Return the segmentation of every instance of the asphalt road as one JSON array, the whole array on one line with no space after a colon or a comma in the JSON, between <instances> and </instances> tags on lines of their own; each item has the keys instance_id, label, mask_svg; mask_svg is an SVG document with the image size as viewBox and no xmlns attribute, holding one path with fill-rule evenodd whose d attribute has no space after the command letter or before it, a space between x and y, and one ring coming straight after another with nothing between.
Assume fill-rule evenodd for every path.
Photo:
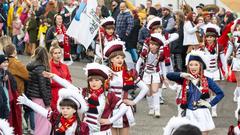
<instances>
[{"instance_id":1,"label":"asphalt road","mask_svg":"<svg viewBox=\"0 0 240 135\"><path fill-rule=\"evenodd\" d=\"M164 97L166 101L164 105L161 105L161 117L158 119L147 115L148 111L148 109L146 99L142 99L137 106L137 113L135 114L136 124L136 125L131 128L130 134L133 135L162 135L163 133L163 128L171 117L175 115L176 117L177 113L177 110L175 102L176 93L167 89L166 88L163 92ZM213 119L214 120L216 127L213 131L210 132L210 135L226 135L228 130L229 125L237 123L234 117L234 112L237 106L237 104L233 102L233 92L235 88L236 84L223 81L224 82L220 82L220 87L223 89L225 96L222 101L218 104L218 117ZM69 66L72 77L73 83L75 86L85 87L86 85L86 77L84 73L83 68L86 64L86 60L85 62L74 62L70 67ZM19 56L19 59L26 63L31 59L27 56Z\"/></svg>"}]
</instances>

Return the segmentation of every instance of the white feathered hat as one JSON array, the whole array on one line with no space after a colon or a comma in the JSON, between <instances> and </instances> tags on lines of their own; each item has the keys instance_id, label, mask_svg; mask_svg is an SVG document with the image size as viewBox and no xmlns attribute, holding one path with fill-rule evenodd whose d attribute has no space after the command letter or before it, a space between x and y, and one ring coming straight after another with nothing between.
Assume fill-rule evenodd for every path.
<instances>
[{"instance_id":1,"label":"white feathered hat","mask_svg":"<svg viewBox=\"0 0 240 135\"><path fill-rule=\"evenodd\" d=\"M236 18L238 19L234 20L234 25L233 23L232 28L233 32L232 30L233 33L232 33L234 37L240 37L240 31L236 31L236 25L239 24L240 24L240 18Z\"/></svg>"},{"instance_id":2,"label":"white feathered hat","mask_svg":"<svg viewBox=\"0 0 240 135\"><path fill-rule=\"evenodd\" d=\"M86 65L86 68L84 68L85 72L85 75L89 77L90 76L94 76L92 75L97 76L101 76L105 79L108 79L109 76L111 72L110 73L111 69L110 68L104 65L102 65L98 63L90 63Z\"/></svg>"},{"instance_id":3,"label":"white feathered hat","mask_svg":"<svg viewBox=\"0 0 240 135\"><path fill-rule=\"evenodd\" d=\"M0 135L14 135L13 130L12 126L11 128L8 122L6 121L8 120L0 119Z\"/></svg>"},{"instance_id":4,"label":"white feathered hat","mask_svg":"<svg viewBox=\"0 0 240 135\"><path fill-rule=\"evenodd\" d=\"M163 128L164 130L164 134L162 135L172 135L176 129L183 125L190 124L192 123L187 119L183 117L177 117L173 116L168 122L167 125Z\"/></svg>"},{"instance_id":5,"label":"white feathered hat","mask_svg":"<svg viewBox=\"0 0 240 135\"><path fill-rule=\"evenodd\" d=\"M108 25L115 25L115 21L113 17L109 16L109 17L101 19L101 24L99 24L103 27L107 26Z\"/></svg>"},{"instance_id":6,"label":"white feathered hat","mask_svg":"<svg viewBox=\"0 0 240 135\"><path fill-rule=\"evenodd\" d=\"M186 57L186 65L188 65L188 64L191 60L195 60L201 62L203 65L203 69L206 69L208 66L209 60L205 53L203 51L197 50L192 50Z\"/></svg>"},{"instance_id":7,"label":"white feathered hat","mask_svg":"<svg viewBox=\"0 0 240 135\"><path fill-rule=\"evenodd\" d=\"M204 34L207 35L213 35L214 37L214 35L218 37L219 35L220 37L220 27L218 25L210 23L206 24L208 25L205 25L203 29L204 29Z\"/></svg>"},{"instance_id":8,"label":"white feathered hat","mask_svg":"<svg viewBox=\"0 0 240 135\"><path fill-rule=\"evenodd\" d=\"M57 108L60 113L60 102L64 99L70 99L75 102L77 106L79 111L82 113L86 112L88 109L88 105L84 99L82 95L79 91L70 89L69 89L64 88L60 89L58 93L59 97L58 101L57 102Z\"/></svg>"},{"instance_id":9,"label":"white feathered hat","mask_svg":"<svg viewBox=\"0 0 240 135\"><path fill-rule=\"evenodd\" d=\"M150 20L149 21L147 24L147 29L150 30L151 30L153 26L160 25L162 24L162 19L158 17L155 17Z\"/></svg>"},{"instance_id":10,"label":"white feathered hat","mask_svg":"<svg viewBox=\"0 0 240 135\"><path fill-rule=\"evenodd\" d=\"M124 54L125 52L125 42L118 40L114 40L109 42L108 42L104 48L103 53L105 58L108 59L108 58L111 54L112 52L119 51L123 51Z\"/></svg>"},{"instance_id":11,"label":"white feathered hat","mask_svg":"<svg viewBox=\"0 0 240 135\"><path fill-rule=\"evenodd\" d=\"M166 40L160 33L153 33L155 34L151 34L150 39L150 40L155 42L158 43L159 46L163 46L165 44Z\"/></svg>"}]
</instances>

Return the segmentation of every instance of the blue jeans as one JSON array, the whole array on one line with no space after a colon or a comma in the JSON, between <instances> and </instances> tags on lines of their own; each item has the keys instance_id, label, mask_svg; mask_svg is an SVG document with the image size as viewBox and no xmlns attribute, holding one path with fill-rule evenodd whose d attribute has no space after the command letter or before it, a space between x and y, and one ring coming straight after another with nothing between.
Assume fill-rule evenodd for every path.
<instances>
[{"instance_id":1,"label":"blue jeans","mask_svg":"<svg viewBox=\"0 0 240 135\"><path fill-rule=\"evenodd\" d=\"M13 36L12 40L13 44L15 44L17 52L23 52L23 42L21 43L22 42L18 40L17 36Z\"/></svg>"},{"instance_id":2,"label":"blue jeans","mask_svg":"<svg viewBox=\"0 0 240 135\"><path fill-rule=\"evenodd\" d=\"M34 111L26 111L24 114L24 118L28 126L28 120L30 120L30 127L33 131L35 129L34 116Z\"/></svg>"},{"instance_id":3,"label":"blue jeans","mask_svg":"<svg viewBox=\"0 0 240 135\"><path fill-rule=\"evenodd\" d=\"M137 62L138 58L138 56L137 49L133 48L131 49L127 49L127 50L131 55L132 58L134 62Z\"/></svg>"}]
</instances>

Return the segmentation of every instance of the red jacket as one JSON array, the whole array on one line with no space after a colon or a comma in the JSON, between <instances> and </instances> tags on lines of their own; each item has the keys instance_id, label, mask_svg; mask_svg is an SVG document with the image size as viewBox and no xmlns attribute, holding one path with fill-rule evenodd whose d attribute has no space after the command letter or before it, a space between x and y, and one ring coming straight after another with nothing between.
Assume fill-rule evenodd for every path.
<instances>
[{"instance_id":1,"label":"red jacket","mask_svg":"<svg viewBox=\"0 0 240 135\"><path fill-rule=\"evenodd\" d=\"M72 82L70 72L68 66L60 62L58 63L60 64L55 64L52 59L50 62L50 71L55 74L64 79L69 80L67 81ZM52 80L51 85L52 98L51 103L51 107L54 111L56 108L56 106L58 98L58 93L59 89L64 88L56 82Z\"/></svg>"}]
</instances>

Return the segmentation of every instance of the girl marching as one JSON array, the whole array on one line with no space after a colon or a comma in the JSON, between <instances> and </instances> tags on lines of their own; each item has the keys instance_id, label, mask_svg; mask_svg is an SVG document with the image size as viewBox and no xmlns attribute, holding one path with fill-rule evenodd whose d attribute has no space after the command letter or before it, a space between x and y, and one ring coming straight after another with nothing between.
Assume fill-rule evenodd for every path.
<instances>
[{"instance_id":1,"label":"girl marching","mask_svg":"<svg viewBox=\"0 0 240 135\"><path fill-rule=\"evenodd\" d=\"M220 32L220 28L217 25L209 23L210 24L205 25L205 30L204 28L205 36L205 46L201 48L205 53L206 57L211 61L209 61L209 65L204 71L204 75L216 81L224 80L224 74L227 75L228 73L226 60L223 48L217 42L218 37ZM217 106L213 106L215 107L212 107L212 117L217 117ZM211 93L211 97L212 99L216 97L212 95L214 94L213 93Z\"/></svg>"},{"instance_id":2,"label":"girl marching","mask_svg":"<svg viewBox=\"0 0 240 135\"><path fill-rule=\"evenodd\" d=\"M82 112L82 113L88 110L88 108L87 104L82 96L83 95L80 95L78 91L72 89L68 89L62 88L59 92L59 98L57 104L57 110L51 111L50 111L35 103L28 99L25 95L21 96L18 97L18 103L26 105L33 109L33 110L49 120L51 123L52 127L51 134L58 135L63 135L61 134L70 135L74 135L72 134L79 135L89 135L89 129L88 125L84 122L81 121L79 115L78 116L78 111Z\"/></svg>"},{"instance_id":3,"label":"girl marching","mask_svg":"<svg viewBox=\"0 0 240 135\"><path fill-rule=\"evenodd\" d=\"M160 48L160 47L164 45L165 40L163 39L159 33L154 33L156 34L151 34L151 35L148 47L147 47L141 52L140 57L137 62L136 67L136 68L139 74L140 73L140 69L142 64L143 64L142 69L143 74L142 78L146 85L148 85L148 86L150 90L148 94L147 99L149 107L149 115L153 115L158 118L160 117L160 105L159 94L158 90L160 87L161 82L163 81L163 77L166 75L165 72L165 65L163 61L162 51L161 53Z\"/></svg>"},{"instance_id":4,"label":"girl marching","mask_svg":"<svg viewBox=\"0 0 240 135\"><path fill-rule=\"evenodd\" d=\"M109 66L113 71L113 75L112 78L109 83L110 84L109 91L115 93L117 97L121 98L127 105L131 105L132 106L139 102L146 94L148 91L148 87L139 79L134 70L128 71L127 68L124 58L125 58L125 51L124 42L117 40L116 40L109 42L105 47L103 53L104 51L104 56L107 60L108 58ZM117 121L113 123L112 134L115 135L119 134L120 135L128 135L129 133L129 127L134 125L136 123L135 122L132 110L130 106L128 106L128 109L125 115L117 120ZM135 86L139 87L141 91L138 95L133 101L129 100L128 99L128 91L135 88ZM117 113L119 109L115 108L113 112L113 115Z\"/></svg>"},{"instance_id":5,"label":"girl marching","mask_svg":"<svg viewBox=\"0 0 240 135\"><path fill-rule=\"evenodd\" d=\"M203 135L208 135L209 131L213 130L215 127L213 120L210 113L209 108L210 108L216 105L224 96L224 94L220 87L211 79L205 76L204 73L204 69L206 69L208 63L208 59L203 52L199 51L193 51L187 55L186 60L187 69L188 73L179 73L175 72L167 74L167 78L170 80L174 81L182 85L182 89L181 108L185 110L185 114L186 118L190 120L192 124L196 126L201 130ZM209 99L209 95L210 91L211 91L216 94L216 97L210 100Z\"/></svg>"}]
</instances>

